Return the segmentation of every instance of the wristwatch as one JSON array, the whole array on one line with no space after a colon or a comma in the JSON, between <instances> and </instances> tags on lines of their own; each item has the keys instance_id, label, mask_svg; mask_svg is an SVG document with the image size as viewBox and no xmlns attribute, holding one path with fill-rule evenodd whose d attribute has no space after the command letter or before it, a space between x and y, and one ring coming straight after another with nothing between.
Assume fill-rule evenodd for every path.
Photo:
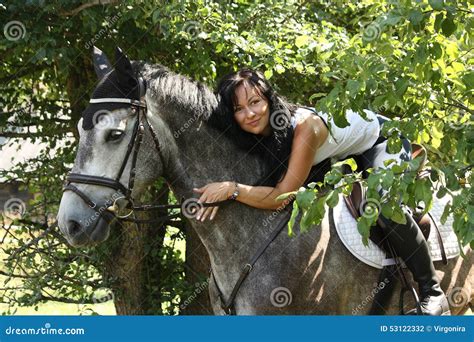
<instances>
[{"instance_id":1,"label":"wristwatch","mask_svg":"<svg viewBox=\"0 0 474 342\"><path fill-rule=\"evenodd\" d=\"M235 189L233 193L228 199L231 200L235 200L239 194L238 182L234 182L235 186Z\"/></svg>"}]
</instances>

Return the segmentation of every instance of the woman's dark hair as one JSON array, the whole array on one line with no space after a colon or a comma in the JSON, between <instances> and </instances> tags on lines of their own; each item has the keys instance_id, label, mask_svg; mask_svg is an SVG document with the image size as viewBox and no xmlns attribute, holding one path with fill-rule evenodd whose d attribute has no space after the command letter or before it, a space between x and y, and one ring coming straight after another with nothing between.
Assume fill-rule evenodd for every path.
<instances>
[{"instance_id":1,"label":"woman's dark hair","mask_svg":"<svg viewBox=\"0 0 474 342\"><path fill-rule=\"evenodd\" d=\"M297 107L289 102L283 97L277 94L261 72L247 68L243 68L239 71L227 74L219 82L215 92L219 100L218 108L209 119L209 123L223 132L241 149L249 153L260 155L264 163L265 175L254 185L269 186L275 187L278 182L282 180L288 168L288 164L291 151L294 130L290 123L290 119ZM268 136L257 135L242 130L234 117L234 108L237 103L235 90L243 83L253 86L258 94L269 102L270 121L272 133Z\"/></svg>"}]
</instances>

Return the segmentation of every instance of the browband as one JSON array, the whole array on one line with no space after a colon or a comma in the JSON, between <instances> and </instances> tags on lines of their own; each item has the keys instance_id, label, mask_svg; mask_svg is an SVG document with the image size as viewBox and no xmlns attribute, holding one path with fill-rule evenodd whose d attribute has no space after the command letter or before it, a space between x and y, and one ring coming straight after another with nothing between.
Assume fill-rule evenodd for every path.
<instances>
[{"instance_id":1,"label":"browband","mask_svg":"<svg viewBox=\"0 0 474 342\"><path fill-rule=\"evenodd\" d=\"M140 101L135 100L127 98L94 98L90 99L89 103L93 104L98 103L125 103L141 107L146 108L146 104ZM139 96L140 98L144 96L146 92L146 84L145 80L141 77L139 77L138 80L139 92Z\"/></svg>"},{"instance_id":2,"label":"browband","mask_svg":"<svg viewBox=\"0 0 474 342\"><path fill-rule=\"evenodd\" d=\"M98 103L126 103L134 105L141 107L146 108L146 106L143 102L135 100L124 98L94 98L89 101L91 104Z\"/></svg>"}]
</instances>

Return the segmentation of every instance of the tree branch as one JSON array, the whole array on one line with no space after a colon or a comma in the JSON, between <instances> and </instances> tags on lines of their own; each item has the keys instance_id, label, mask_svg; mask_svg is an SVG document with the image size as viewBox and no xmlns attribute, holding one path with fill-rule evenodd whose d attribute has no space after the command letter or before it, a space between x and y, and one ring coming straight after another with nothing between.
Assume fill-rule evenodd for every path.
<instances>
[{"instance_id":1,"label":"tree branch","mask_svg":"<svg viewBox=\"0 0 474 342\"><path fill-rule=\"evenodd\" d=\"M107 5L114 4L118 3L118 0L94 0L83 4L76 8L70 11L62 11L60 12L60 16L74 16L76 15L83 10L94 6L101 5Z\"/></svg>"},{"instance_id":2,"label":"tree branch","mask_svg":"<svg viewBox=\"0 0 474 342\"><path fill-rule=\"evenodd\" d=\"M40 300L52 301L64 303L73 304L91 304L91 305L95 304L94 302L89 300L85 300L81 301L68 298L51 296L47 296L42 294L40 298Z\"/></svg>"},{"instance_id":3,"label":"tree branch","mask_svg":"<svg viewBox=\"0 0 474 342\"><path fill-rule=\"evenodd\" d=\"M23 138L23 139L36 137L40 138L41 137L53 137L66 133L72 133L72 129L63 129L65 128L58 130L53 133L37 132L32 133L32 132L25 133L11 132L0 132L0 137L11 138Z\"/></svg>"}]
</instances>

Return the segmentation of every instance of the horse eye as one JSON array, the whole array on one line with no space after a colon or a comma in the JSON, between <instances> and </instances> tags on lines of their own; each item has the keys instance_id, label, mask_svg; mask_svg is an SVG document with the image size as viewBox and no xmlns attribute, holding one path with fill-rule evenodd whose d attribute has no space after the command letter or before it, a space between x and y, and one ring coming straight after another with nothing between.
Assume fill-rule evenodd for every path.
<instances>
[{"instance_id":1,"label":"horse eye","mask_svg":"<svg viewBox=\"0 0 474 342\"><path fill-rule=\"evenodd\" d=\"M106 138L106 141L116 141L120 139L123 135L124 132L121 130L111 130L108 134Z\"/></svg>"}]
</instances>

